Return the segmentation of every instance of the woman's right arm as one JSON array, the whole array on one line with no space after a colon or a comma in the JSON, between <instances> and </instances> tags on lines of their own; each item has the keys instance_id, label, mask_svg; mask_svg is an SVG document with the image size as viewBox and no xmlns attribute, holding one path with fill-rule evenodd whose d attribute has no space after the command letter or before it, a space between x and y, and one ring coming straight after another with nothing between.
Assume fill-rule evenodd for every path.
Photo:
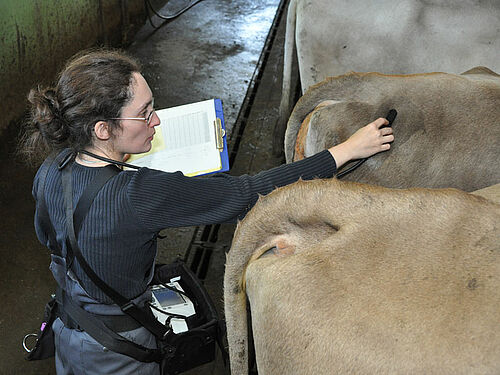
<instances>
[{"instance_id":1,"label":"woman's right arm","mask_svg":"<svg viewBox=\"0 0 500 375\"><path fill-rule=\"evenodd\" d=\"M394 139L391 128L381 128L389 122L385 118L380 118L360 129L344 142L308 158L261 172L253 176L245 175L237 177L224 174L207 177L186 177L181 172L169 173L144 168L138 171L132 179L128 188L129 200L145 226L154 230L159 230L169 227L189 226L227 222L242 218L251 207L257 202L258 196L267 194L277 187L285 186L300 179L327 178L332 177L340 166L350 160L367 157L390 148L389 142Z\"/></svg>"},{"instance_id":2,"label":"woman's right arm","mask_svg":"<svg viewBox=\"0 0 500 375\"><path fill-rule=\"evenodd\" d=\"M129 184L127 193L131 204L145 227L159 230L169 227L176 227L218 223L235 221L242 218L246 213L256 202L259 195L265 195L278 187L286 185L296 181L300 178L306 180L314 178L325 178L332 177L336 171L335 161L330 153L326 150L298 162L283 165L259 173L255 175L232 176L225 174L203 177L186 177L181 172L169 173L143 168L135 173Z\"/></svg>"}]
</instances>

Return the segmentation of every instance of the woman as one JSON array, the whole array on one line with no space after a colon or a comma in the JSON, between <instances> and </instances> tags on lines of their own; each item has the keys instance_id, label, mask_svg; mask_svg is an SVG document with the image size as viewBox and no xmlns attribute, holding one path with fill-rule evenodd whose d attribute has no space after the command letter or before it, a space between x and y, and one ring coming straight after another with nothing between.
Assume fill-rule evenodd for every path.
<instances>
[{"instance_id":1,"label":"woman","mask_svg":"<svg viewBox=\"0 0 500 375\"><path fill-rule=\"evenodd\" d=\"M235 177L224 174L202 178L186 178L181 172L169 173L143 168L136 171L122 171L108 181L97 195L83 223L78 236L78 244L85 258L97 275L118 292L138 303L149 301L151 297L147 290L156 253L156 237L163 228L235 221L243 216L256 202L259 194L267 194L276 187L291 183L299 179L326 178L333 176L337 168L352 159L364 158L388 149L394 138L391 128L380 128L388 123L386 119L380 118L354 133L347 141L299 162L281 166L255 175ZM54 88L30 90L29 98L32 116L23 143L24 151L33 158L44 153L58 153L68 148L74 152L75 158L71 168L73 203L77 202L86 186L107 163L97 157L123 161L125 154L149 152L156 127L160 121L154 110L152 93L137 64L133 59L118 51L100 50L80 54L71 59L63 69ZM58 284L68 296L88 311L106 317L123 314L119 308L89 280L77 261L68 266L64 258L66 251L66 222L60 170L57 165L51 165L46 175L43 193L51 222L55 230L57 244L61 249L63 257L52 255L51 269ZM58 374L158 374L159 366L155 363L144 363L106 349L84 332L57 318L53 325L56 347L56 368ZM155 338L143 327L123 330L122 335L144 346L155 348ZM46 246L50 247L49 234L44 231L38 209L35 215L35 226L38 238ZM33 194L36 199L39 188L40 170L34 179ZM81 151L91 152L95 157Z\"/></svg>"}]
</instances>

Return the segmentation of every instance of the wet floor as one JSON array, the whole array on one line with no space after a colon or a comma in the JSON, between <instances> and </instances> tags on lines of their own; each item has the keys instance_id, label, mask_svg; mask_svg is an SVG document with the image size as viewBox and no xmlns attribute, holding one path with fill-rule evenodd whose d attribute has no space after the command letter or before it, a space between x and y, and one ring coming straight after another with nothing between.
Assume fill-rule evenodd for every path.
<instances>
[{"instance_id":1,"label":"wet floor","mask_svg":"<svg viewBox=\"0 0 500 375\"><path fill-rule=\"evenodd\" d=\"M128 51L141 61L145 75L154 93L157 109L213 98L222 98L229 139L229 147L233 152L231 174L254 173L281 163L283 159L272 157L271 135L278 111L281 70L283 24L268 38L270 30L278 10L283 8L279 0L204 0L173 21L162 24L157 16L151 20L160 28L154 28L148 23L138 33ZM17 127L12 125L4 134L0 151L0 200L2 219L0 241L2 286L0 290L0 331L2 335L0 342L0 374L54 374L53 360L25 362L21 342L22 335L38 328L44 305L56 286L48 269L49 255L36 239L32 223L34 206L31 194L31 182L35 172L13 156ZM167 237L159 242L159 261L166 262L178 257L185 258L204 280L205 285L222 315L222 281L225 253L229 248L234 225L166 229L162 234ZM219 355L216 361L189 372L189 374L227 374ZM171 1L161 12L174 10L183 1ZM265 45L269 48L274 41L267 55L261 54Z\"/></svg>"}]
</instances>

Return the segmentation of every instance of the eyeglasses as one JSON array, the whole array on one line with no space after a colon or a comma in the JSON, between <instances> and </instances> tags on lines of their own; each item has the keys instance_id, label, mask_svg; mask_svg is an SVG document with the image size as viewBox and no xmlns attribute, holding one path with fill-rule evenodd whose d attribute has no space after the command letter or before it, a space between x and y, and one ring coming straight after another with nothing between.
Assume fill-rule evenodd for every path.
<instances>
[{"instance_id":1,"label":"eyeglasses","mask_svg":"<svg viewBox=\"0 0 500 375\"><path fill-rule=\"evenodd\" d=\"M154 112L155 114L155 110L154 107L147 117L136 117L118 118L109 118L109 120L141 120L146 122L148 126L150 125ZM154 105L154 103L151 104Z\"/></svg>"}]
</instances>

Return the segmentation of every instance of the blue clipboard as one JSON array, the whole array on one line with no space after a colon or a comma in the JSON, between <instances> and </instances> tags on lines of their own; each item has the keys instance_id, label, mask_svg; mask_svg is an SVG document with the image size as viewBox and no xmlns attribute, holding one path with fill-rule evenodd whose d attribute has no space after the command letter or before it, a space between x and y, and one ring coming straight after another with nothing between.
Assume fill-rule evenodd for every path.
<instances>
[{"instance_id":1,"label":"blue clipboard","mask_svg":"<svg viewBox=\"0 0 500 375\"><path fill-rule=\"evenodd\" d=\"M221 99L214 99L214 101L216 116L220 120L223 131L222 142L223 140L223 148L221 152L221 164L222 168L217 172L224 172L229 171L230 167L229 166L229 160L227 142L226 130Z\"/></svg>"},{"instance_id":2,"label":"blue clipboard","mask_svg":"<svg viewBox=\"0 0 500 375\"><path fill-rule=\"evenodd\" d=\"M203 176L229 171L230 168L229 163L229 159L227 143L226 127L225 126L224 117L221 99L213 99L215 108L216 117L220 122L222 133L220 134L222 143L220 148L221 168L219 170L206 173L199 174L198 176Z\"/></svg>"}]
</instances>

